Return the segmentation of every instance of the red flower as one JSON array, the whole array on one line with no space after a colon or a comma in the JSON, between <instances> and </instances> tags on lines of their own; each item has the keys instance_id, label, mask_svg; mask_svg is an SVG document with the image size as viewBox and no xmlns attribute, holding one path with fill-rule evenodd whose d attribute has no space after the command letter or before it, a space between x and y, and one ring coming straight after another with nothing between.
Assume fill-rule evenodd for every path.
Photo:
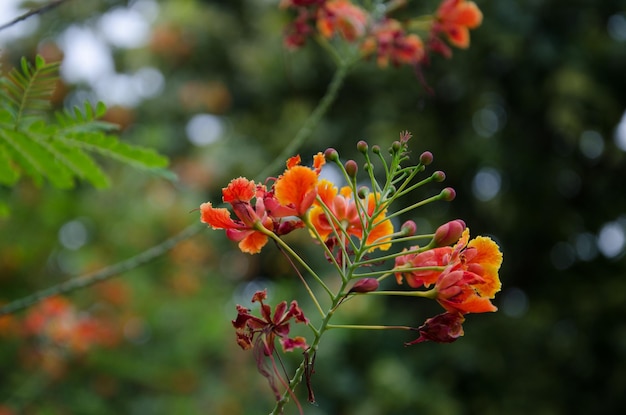
<instances>
[{"instance_id":1,"label":"red flower","mask_svg":"<svg viewBox=\"0 0 626 415\"><path fill-rule=\"evenodd\" d=\"M286 301L279 303L275 308L273 317L271 311L271 307L263 302L267 297L267 293L265 289L262 291L257 291L252 298L252 302L259 302L261 305L261 318L250 314L250 310L240 305L237 305L238 314L236 318L232 323L236 330L237 342L242 349L247 350L251 348L256 344L260 345L264 354L268 356L273 354L275 346L275 341L277 337L282 346L284 351L290 351L298 347L304 349L308 347L305 339L301 337L289 338L288 336L290 329L290 321L293 317L296 323L309 323L307 319L295 300L288 306ZM258 336L256 341L260 343L255 343L255 336Z\"/></svg>"},{"instance_id":2,"label":"red flower","mask_svg":"<svg viewBox=\"0 0 626 415\"><path fill-rule=\"evenodd\" d=\"M350 188L346 186L339 190L333 184L326 180L321 180L318 185L319 201L315 202L309 213L308 219L324 241L339 237L345 241L347 234L359 238L363 237L363 229L372 223L376 224L367 236L366 244L383 243L372 248L386 250L391 246L390 239L393 232L393 226L390 220L386 218L386 210L381 211L374 217L377 194L369 193L365 201L360 201L363 209L358 209ZM331 218L327 215L325 209L331 213ZM362 216L358 215L361 211Z\"/></svg>"},{"instance_id":3,"label":"red flower","mask_svg":"<svg viewBox=\"0 0 626 415\"><path fill-rule=\"evenodd\" d=\"M272 206L266 201L266 208L271 211L273 216L295 216L302 217L312 205L317 195L317 187L318 177L325 162L325 158L321 152L314 156L313 168L299 165L301 161L300 156L291 157L287 162L287 168L283 174L277 179L274 185L274 193L276 200L281 206Z\"/></svg>"},{"instance_id":4,"label":"red flower","mask_svg":"<svg viewBox=\"0 0 626 415\"><path fill-rule=\"evenodd\" d=\"M346 41L354 41L364 35L368 18L368 13L359 7L354 5L348 0L328 0L319 10L317 20L317 27L322 36L329 38L333 37L336 33L340 33Z\"/></svg>"},{"instance_id":5,"label":"red flower","mask_svg":"<svg viewBox=\"0 0 626 415\"><path fill-rule=\"evenodd\" d=\"M470 43L469 29L473 29L479 26L482 22L482 13L475 3L471 1L461 0L444 0L439 7L436 13L437 21L432 29L436 33L444 33L447 37L450 43L459 48L467 48Z\"/></svg>"},{"instance_id":6,"label":"red flower","mask_svg":"<svg viewBox=\"0 0 626 415\"><path fill-rule=\"evenodd\" d=\"M377 64L381 67L387 67L390 61L395 67L401 64L414 65L418 64L424 57L424 48L422 40L416 34L407 34L398 20L388 18L375 26L372 35L365 40L362 47L363 53L367 55L375 53L377 57Z\"/></svg>"},{"instance_id":7,"label":"red flower","mask_svg":"<svg viewBox=\"0 0 626 415\"><path fill-rule=\"evenodd\" d=\"M447 312L428 319L426 321L423 325L419 327L420 337L413 341L404 344L407 346L427 341L431 341L439 343L450 343L455 341L464 334L462 326L465 319L462 314L454 312Z\"/></svg>"},{"instance_id":8,"label":"red flower","mask_svg":"<svg viewBox=\"0 0 626 415\"><path fill-rule=\"evenodd\" d=\"M469 229L465 228L461 237L454 247L440 247L423 252L404 255L397 258L394 271L399 284L405 279L411 287L428 286L434 283L437 301L448 311L462 313L477 313L497 310L490 301L500 289L501 285L498 274L502 259L502 255L496 243L489 238L480 236L468 242L469 238ZM426 268L421 270L411 268Z\"/></svg>"},{"instance_id":9,"label":"red flower","mask_svg":"<svg viewBox=\"0 0 626 415\"><path fill-rule=\"evenodd\" d=\"M227 187L222 190L223 201L230 204L238 219L233 221L228 210L224 208L214 208L210 202L204 203L200 206L201 214L201 221L208 224L214 229L225 229L228 238L239 243L240 251L252 254L258 253L267 242L268 238L266 234L260 231L261 226L271 231L275 227L272 219L266 214L263 203L263 197L265 193L265 186L258 185L242 176L231 181ZM256 203L253 209L251 202L252 198L256 198Z\"/></svg>"}]
</instances>

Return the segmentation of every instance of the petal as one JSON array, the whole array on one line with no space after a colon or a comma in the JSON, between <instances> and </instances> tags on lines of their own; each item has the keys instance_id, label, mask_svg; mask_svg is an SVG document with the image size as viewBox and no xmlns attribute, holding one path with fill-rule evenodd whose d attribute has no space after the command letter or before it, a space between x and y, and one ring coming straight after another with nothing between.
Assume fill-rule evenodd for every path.
<instances>
[{"instance_id":1,"label":"petal","mask_svg":"<svg viewBox=\"0 0 626 415\"><path fill-rule=\"evenodd\" d=\"M322 152L318 152L314 157L313 166L315 171L319 174L321 171L323 165L325 165L326 161L324 154Z\"/></svg>"},{"instance_id":2,"label":"petal","mask_svg":"<svg viewBox=\"0 0 626 415\"><path fill-rule=\"evenodd\" d=\"M254 231L247 235L244 239L240 241L238 245L241 251L245 253L254 254L259 253L264 245L267 243L268 238L265 234L258 232Z\"/></svg>"},{"instance_id":3,"label":"petal","mask_svg":"<svg viewBox=\"0 0 626 415\"><path fill-rule=\"evenodd\" d=\"M285 352L289 352L296 348L300 348L306 350L308 346L304 337L298 336L294 338L282 338L279 340L282 345Z\"/></svg>"},{"instance_id":4,"label":"petal","mask_svg":"<svg viewBox=\"0 0 626 415\"><path fill-rule=\"evenodd\" d=\"M224 208L213 208L211 202L206 202L208 203L204 203L200 206L201 214L201 221L208 224L214 229L224 229L239 228L239 225L232 220L230 216L230 212Z\"/></svg>"},{"instance_id":5,"label":"petal","mask_svg":"<svg viewBox=\"0 0 626 415\"><path fill-rule=\"evenodd\" d=\"M482 22L483 17L482 13L478 7L474 2L467 2L462 4L457 8L456 15L453 21L457 24L465 26L469 28L474 28L479 26Z\"/></svg>"},{"instance_id":6,"label":"petal","mask_svg":"<svg viewBox=\"0 0 626 415\"><path fill-rule=\"evenodd\" d=\"M222 189L223 201L227 203L231 203L239 201L249 202L255 195L256 191L256 186L254 182L247 179L248 178L240 177L231 181L227 187Z\"/></svg>"},{"instance_id":7,"label":"petal","mask_svg":"<svg viewBox=\"0 0 626 415\"><path fill-rule=\"evenodd\" d=\"M303 214L313 203L318 176L316 172L307 167L297 165L287 170L275 183L275 195L282 206L294 205L299 215Z\"/></svg>"}]
</instances>

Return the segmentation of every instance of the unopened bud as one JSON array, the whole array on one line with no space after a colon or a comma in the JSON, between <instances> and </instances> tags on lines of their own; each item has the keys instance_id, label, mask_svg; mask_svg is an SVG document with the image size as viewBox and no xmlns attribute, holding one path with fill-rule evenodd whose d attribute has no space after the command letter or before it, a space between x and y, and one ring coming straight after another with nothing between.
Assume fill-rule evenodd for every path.
<instances>
[{"instance_id":1,"label":"unopened bud","mask_svg":"<svg viewBox=\"0 0 626 415\"><path fill-rule=\"evenodd\" d=\"M433 159L433 154L429 151L425 151L427 152L423 152L420 156L420 163L425 166L429 165L432 163Z\"/></svg>"},{"instance_id":2,"label":"unopened bud","mask_svg":"<svg viewBox=\"0 0 626 415\"><path fill-rule=\"evenodd\" d=\"M456 192L453 188L449 187L447 187L441 191L440 195L444 201L450 201L454 200L456 196Z\"/></svg>"},{"instance_id":3,"label":"unopened bud","mask_svg":"<svg viewBox=\"0 0 626 415\"><path fill-rule=\"evenodd\" d=\"M358 167L357 163L353 160L348 160L345 164L345 168L346 172L349 176L353 178L356 177L358 171Z\"/></svg>"},{"instance_id":4,"label":"unopened bud","mask_svg":"<svg viewBox=\"0 0 626 415\"><path fill-rule=\"evenodd\" d=\"M373 153L378 154L380 154L380 146L376 145L375 144L372 148Z\"/></svg>"},{"instance_id":5,"label":"unopened bud","mask_svg":"<svg viewBox=\"0 0 626 415\"><path fill-rule=\"evenodd\" d=\"M407 220L401 227L401 231L403 234L403 236L411 236L415 234L417 230L417 226L415 222L411 220Z\"/></svg>"},{"instance_id":6,"label":"unopened bud","mask_svg":"<svg viewBox=\"0 0 626 415\"><path fill-rule=\"evenodd\" d=\"M374 278L362 278L356 282L350 290L349 293L365 293L375 291L379 288L379 281Z\"/></svg>"},{"instance_id":7,"label":"unopened bud","mask_svg":"<svg viewBox=\"0 0 626 415\"><path fill-rule=\"evenodd\" d=\"M358 187L357 194L360 199L365 199L368 195L370 193L370 189L369 188L365 186Z\"/></svg>"},{"instance_id":8,"label":"unopened bud","mask_svg":"<svg viewBox=\"0 0 626 415\"><path fill-rule=\"evenodd\" d=\"M390 153L393 154L398 153L402 147L402 144L399 142L401 141L394 141L390 149Z\"/></svg>"},{"instance_id":9,"label":"unopened bud","mask_svg":"<svg viewBox=\"0 0 626 415\"><path fill-rule=\"evenodd\" d=\"M367 153L368 149L368 143L362 140L357 143L357 150L362 153L364 154Z\"/></svg>"},{"instance_id":10,"label":"unopened bud","mask_svg":"<svg viewBox=\"0 0 626 415\"><path fill-rule=\"evenodd\" d=\"M333 148L329 148L325 150L324 155L326 160L329 161L336 161L339 159L339 155L337 151Z\"/></svg>"},{"instance_id":11,"label":"unopened bud","mask_svg":"<svg viewBox=\"0 0 626 415\"><path fill-rule=\"evenodd\" d=\"M451 245L457 242L460 238L462 234L466 227L464 220L457 219L440 226L436 231L433 240L438 247Z\"/></svg>"},{"instance_id":12,"label":"unopened bud","mask_svg":"<svg viewBox=\"0 0 626 415\"><path fill-rule=\"evenodd\" d=\"M437 182L441 182L445 180L446 176L444 172L442 171L436 171L431 176L433 180Z\"/></svg>"}]
</instances>

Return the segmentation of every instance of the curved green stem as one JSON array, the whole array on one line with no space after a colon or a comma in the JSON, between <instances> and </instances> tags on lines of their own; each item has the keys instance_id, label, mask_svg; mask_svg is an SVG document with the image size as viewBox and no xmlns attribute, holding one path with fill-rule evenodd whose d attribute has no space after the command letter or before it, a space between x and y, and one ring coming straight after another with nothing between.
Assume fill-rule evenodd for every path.
<instances>
[{"instance_id":1,"label":"curved green stem","mask_svg":"<svg viewBox=\"0 0 626 415\"><path fill-rule=\"evenodd\" d=\"M24 309L45 299L57 295L66 294L95 284L104 281L154 260L172 249L181 242L193 236L201 230L205 228L205 225L198 223L194 223L176 235L128 259L113 265L108 266L95 272L76 277L57 285L39 291L0 307L0 316L12 313Z\"/></svg>"},{"instance_id":2,"label":"curved green stem","mask_svg":"<svg viewBox=\"0 0 626 415\"><path fill-rule=\"evenodd\" d=\"M288 157L292 156L303 143L311 134L336 98L345 78L357 59L353 58L342 61L338 67L325 94L317 106L299 130L294 138L288 143L280 154L261 172L260 177L265 178L281 167L284 162Z\"/></svg>"}]
</instances>

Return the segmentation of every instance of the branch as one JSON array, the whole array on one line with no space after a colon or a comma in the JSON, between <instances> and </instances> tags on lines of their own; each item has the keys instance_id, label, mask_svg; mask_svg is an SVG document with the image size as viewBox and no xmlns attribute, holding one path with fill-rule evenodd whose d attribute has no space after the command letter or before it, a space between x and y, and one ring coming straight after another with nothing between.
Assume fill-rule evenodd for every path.
<instances>
[{"instance_id":1,"label":"branch","mask_svg":"<svg viewBox=\"0 0 626 415\"><path fill-rule=\"evenodd\" d=\"M10 27L21 21L25 20L30 17L35 15L42 14L51 10L59 6L67 0L52 0L51 2L40 7L32 9L29 11L17 17L11 21L0 26L0 31L1 31Z\"/></svg>"},{"instance_id":2,"label":"branch","mask_svg":"<svg viewBox=\"0 0 626 415\"><path fill-rule=\"evenodd\" d=\"M41 301L42 300L52 296L64 294L93 285L140 266L153 260L171 250L181 242L193 236L206 226L199 223L194 223L176 235L144 251L137 255L116 264L108 266L98 271L73 278L65 282L37 292L7 304L0 308L0 316L13 313L26 308Z\"/></svg>"}]
</instances>

